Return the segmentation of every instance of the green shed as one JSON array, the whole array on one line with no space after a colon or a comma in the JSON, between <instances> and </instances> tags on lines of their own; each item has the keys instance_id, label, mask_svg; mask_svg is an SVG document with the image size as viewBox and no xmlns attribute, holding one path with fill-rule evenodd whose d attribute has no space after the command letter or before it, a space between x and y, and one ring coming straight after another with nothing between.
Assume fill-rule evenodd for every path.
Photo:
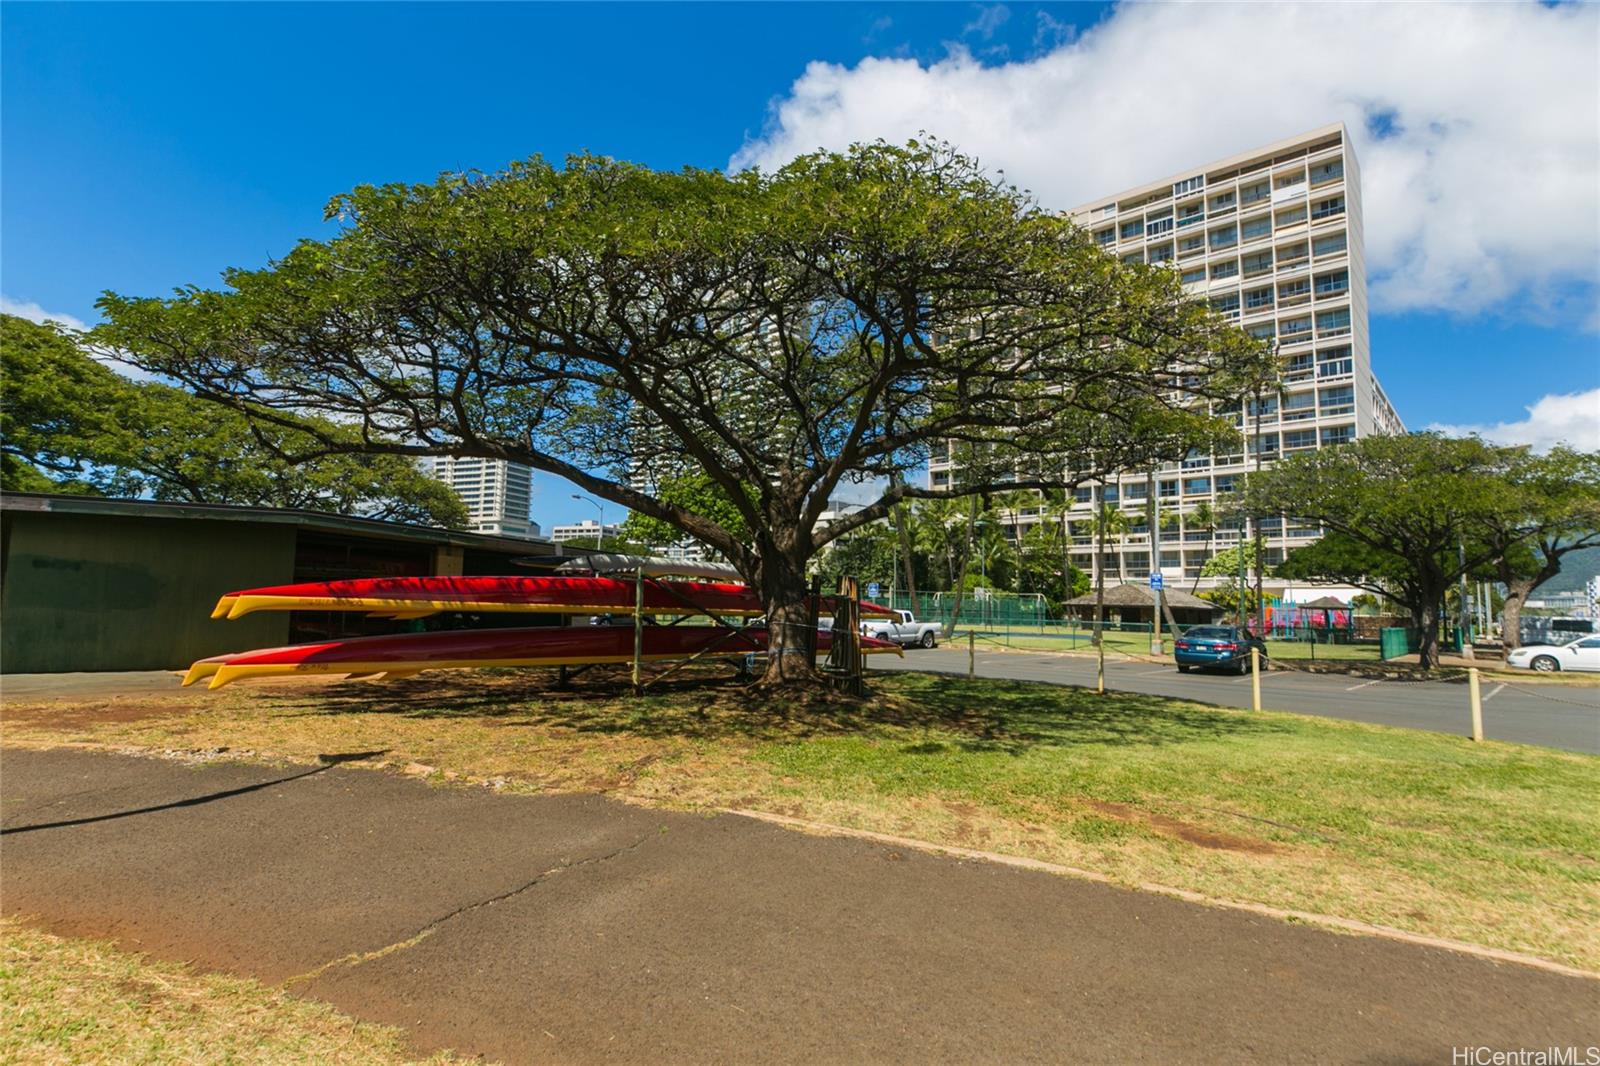
<instances>
[{"instance_id":1,"label":"green shed","mask_svg":"<svg viewBox=\"0 0 1600 1066\"><path fill-rule=\"evenodd\" d=\"M394 623L323 612L263 613L230 622L208 617L220 594L241 588L352 577L524 573L560 563L563 550L549 541L506 538L306 511L39 494L7 494L0 501L0 671L7 673L180 669L199 658L243 649L385 630Z\"/></svg>"}]
</instances>

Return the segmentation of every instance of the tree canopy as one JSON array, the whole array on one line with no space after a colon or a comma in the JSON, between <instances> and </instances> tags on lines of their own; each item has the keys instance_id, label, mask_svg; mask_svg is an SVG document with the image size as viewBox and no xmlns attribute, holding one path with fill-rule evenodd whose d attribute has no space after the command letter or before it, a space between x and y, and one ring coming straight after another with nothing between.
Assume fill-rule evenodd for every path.
<instances>
[{"instance_id":1,"label":"tree canopy","mask_svg":"<svg viewBox=\"0 0 1600 1066\"><path fill-rule=\"evenodd\" d=\"M1518 506L1486 515L1478 537L1495 554L1488 567L1493 577L1505 586L1502 633L1505 647L1520 647L1520 616L1523 605L1535 590L1561 574L1566 556L1600 544L1600 455L1560 446L1543 456L1523 454L1508 471L1508 483L1518 496Z\"/></svg>"},{"instance_id":2,"label":"tree canopy","mask_svg":"<svg viewBox=\"0 0 1600 1066\"><path fill-rule=\"evenodd\" d=\"M1338 580L1385 594L1408 609L1420 634L1422 666L1437 665L1440 607L1452 583L1491 562L1503 548L1486 542L1484 534L1493 524L1509 524L1526 510L1527 498L1514 487L1510 474L1527 457L1523 449L1496 447L1476 438L1449 438L1431 432L1406 435L1364 437L1345 445L1285 457L1272 467L1250 475L1240 506L1251 515L1280 514L1322 526L1329 534L1316 543L1291 553L1285 563L1284 575Z\"/></svg>"},{"instance_id":3,"label":"tree canopy","mask_svg":"<svg viewBox=\"0 0 1600 1066\"><path fill-rule=\"evenodd\" d=\"M4 394L0 402L0 487L7 491L76 492L194 502L291 507L437 525L462 526L468 515L458 496L403 457L376 455L334 455L296 466L280 458L281 448L311 443L277 427L254 428L244 416L162 383L134 383L82 352L72 339L54 328L0 315ZM336 436L336 426L320 425L317 431Z\"/></svg>"},{"instance_id":4,"label":"tree canopy","mask_svg":"<svg viewBox=\"0 0 1600 1066\"><path fill-rule=\"evenodd\" d=\"M476 455L522 462L695 537L727 557L764 594L775 631L768 680L797 675L806 562L827 542L886 515L899 500L1071 485L1096 473L1208 449L1222 427L1205 410L1209 397L1236 399L1272 372L1267 349L1184 295L1172 271L1118 263L1077 228L942 143L909 143L809 154L774 172L659 171L594 156L570 157L562 167L535 156L496 174L446 174L430 184L363 186L329 203L339 235L302 244L262 269L229 271L223 291L188 288L165 300L105 295L99 341L262 424L316 438L315 451ZM705 476L745 528L662 491L687 472ZM839 485L886 479L877 500L822 528L817 520ZM958 456L962 472L945 486L921 487L915 475L935 452ZM353 427L352 434L324 432L311 415Z\"/></svg>"}]
</instances>

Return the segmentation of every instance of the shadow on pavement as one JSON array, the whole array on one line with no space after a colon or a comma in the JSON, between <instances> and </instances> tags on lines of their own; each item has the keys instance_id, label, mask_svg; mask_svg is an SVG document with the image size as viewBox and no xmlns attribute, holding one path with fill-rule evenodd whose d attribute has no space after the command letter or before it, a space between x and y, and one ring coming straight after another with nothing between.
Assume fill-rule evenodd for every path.
<instances>
[{"instance_id":1,"label":"shadow on pavement","mask_svg":"<svg viewBox=\"0 0 1600 1066\"><path fill-rule=\"evenodd\" d=\"M386 754L385 750L318 755L320 766L283 777L226 790L156 805L92 816L0 829L0 836L11 835L97 823L163 811L197 806L257 791L319 774L341 763L358 761Z\"/></svg>"}]
</instances>

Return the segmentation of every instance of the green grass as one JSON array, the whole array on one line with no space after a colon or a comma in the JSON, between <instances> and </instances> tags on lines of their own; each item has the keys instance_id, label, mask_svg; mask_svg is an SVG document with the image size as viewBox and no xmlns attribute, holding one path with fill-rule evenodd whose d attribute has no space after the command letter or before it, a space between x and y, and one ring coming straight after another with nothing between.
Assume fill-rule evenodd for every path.
<instances>
[{"instance_id":1,"label":"green grass","mask_svg":"<svg viewBox=\"0 0 1600 1066\"><path fill-rule=\"evenodd\" d=\"M1166 699L1012 682L895 673L873 675L874 696L864 704L831 697L775 700L703 676L633 700L616 673L590 673L564 693L540 673L439 674L389 684L299 682L88 704L4 707L6 741L245 751L308 760L320 753L387 749L387 762L438 778L501 779L511 789L595 791L674 807L740 807L1036 858L1103 872L1131 884L1156 882L1219 897L1331 914L1540 955L1600 972L1600 757L1294 715L1224 710Z\"/></svg>"},{"instance_id":2,"label":"green grass","mask_svg":"<svg viewBox=\"0 0 1600 1066\"><path fill-rule=\"evenodd\" d=\"M0 1064L103 1063L377 1064L413 1061L400 1030L357 1022L320 1003L296 999L252 980L194 972L184 965L155 962L100 942L66 940L27 927L12 919L0 919ZM463 1061L441 1054L426 1061L441 1064Z\"/></svg>"}]
</instances>

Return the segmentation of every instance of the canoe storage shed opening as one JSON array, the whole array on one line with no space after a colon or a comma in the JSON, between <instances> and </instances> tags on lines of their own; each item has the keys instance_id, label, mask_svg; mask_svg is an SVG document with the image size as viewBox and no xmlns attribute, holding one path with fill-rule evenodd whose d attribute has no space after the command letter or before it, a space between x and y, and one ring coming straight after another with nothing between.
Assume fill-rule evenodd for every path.
<instances>
[{"instance_id":1,"label":"canoe storage shed opening","mask_svg":"<svg viewBox=\"0 0 1600 1066\"><path fill-rule=\"evenodd\" d=\"M260 613L230 622L209 617L219 595L244 588L358 577L548 573L563 560L562 548L547 541L506 538L298 510L20 493L0 497L0 671L11 673L179 669L204 656L327 638L397 631L419 624L324 612ZM563 616L506 616L429 619L430 626L564 624Z\"/></svg>"}]
</instances>

